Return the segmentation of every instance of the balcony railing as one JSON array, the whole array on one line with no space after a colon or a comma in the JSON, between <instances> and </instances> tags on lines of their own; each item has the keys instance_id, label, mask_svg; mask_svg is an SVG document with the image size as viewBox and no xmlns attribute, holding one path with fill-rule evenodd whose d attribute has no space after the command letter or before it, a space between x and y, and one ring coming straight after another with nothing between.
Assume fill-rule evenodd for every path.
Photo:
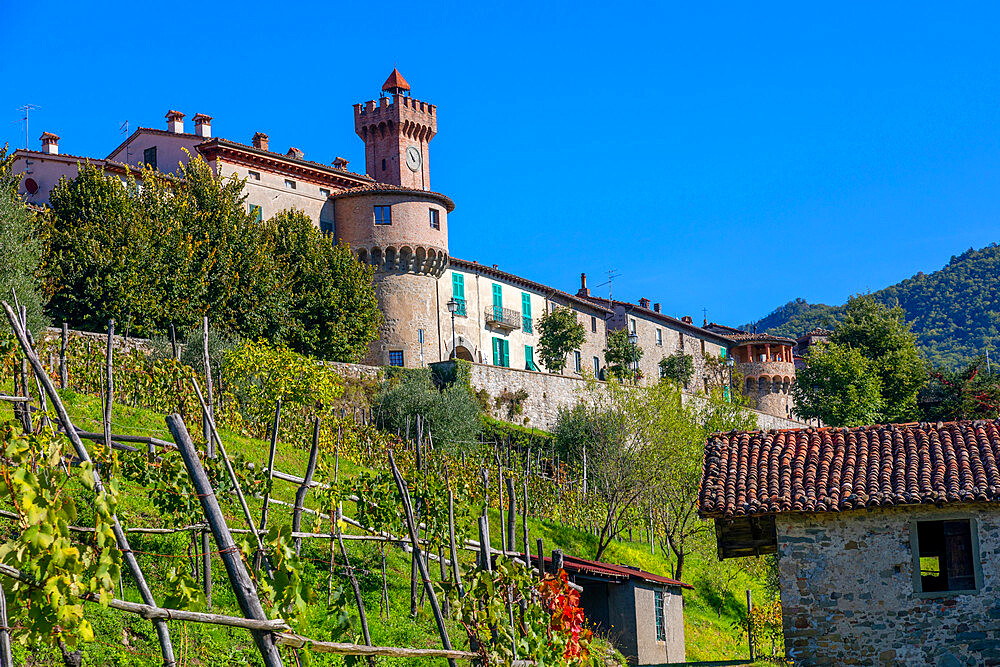
<instances>
[{"instance_id":1,"label":"balcony railing","mask_svg":"<svg viewBox=\"0 0 1000 667\"><path fill-rule=\"evenodd\" d=\"M521 328L522 324L522 318L520 312L505 308L494 306L485 308L485 319L487 324L503 329L512 330Z\"/></svg>"},{"instance_id":2,"label":"balcony railing","mask_svg":"<svg viewBox=\"0 0 1000 667\"><path fill-rule=\"evenodd\" d=\"M466 300L464 299L454 298L454 300L457 304L456 313L455 311L456 316L465 317L467 316Z\"/></svg>"}]
</instances>

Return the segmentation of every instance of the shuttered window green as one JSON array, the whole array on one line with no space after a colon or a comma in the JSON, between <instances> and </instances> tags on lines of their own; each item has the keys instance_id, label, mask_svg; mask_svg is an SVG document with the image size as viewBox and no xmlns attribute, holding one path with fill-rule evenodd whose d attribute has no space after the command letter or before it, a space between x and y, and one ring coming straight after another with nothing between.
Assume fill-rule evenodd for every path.
<instances>
[{"instance_id":1,"label":"shuttered window green","mask_svg":"<svg viewBox=\"0 0 1000 667\"><path fill-rule=\"evenodd\" d=\"M536 365L533 358L533 346L529 346L525 345L525 364L526 370L535 371L539 370Z\"/></svg>"},{"instance_id":2,"label":"shuttered window green","mask_svg":"<svg viewBox=\"0 0 1000 667\"><path fill-rule=\"evenodd\" d=\"M493 358L495 366L509 367L509 344L507 340L497 337L492 338L493 344Z\"/></svg>"},{"instance_id":3,"label":"shuttered window green","mask_svg":"<svg viewBox=\"0 0 1000 667\"><path fill-rule=\"evenodd\" d=\"M533 328L531 306L530 294L526 293L522 293L522 314L523 322L522 326L524 333L530 334L533 333Z\"/></svg>"},{"instance_id":4,"label":"shuttered window green","mask_svg":"<svg viewBox=\"0 0 1000 667\"><path fill-rule=\"evenodd\" d=\"M464 317L467 316L466 301L464 291L464 275L457 272L452 272L453 280L453 299L458 303L458 307L455 315Z\"/></svg>"},{"instance_id":5,"label":"shuttered window green","mask_svg":"<svg viewBox=\"0 0 1000 667\"><path fill-rule=\"evenodd\" d=\"M492 291L494 315L494 319L498 321L503 321L502 287L498 284L492 284Z\"/></svg>"}]
</instances>

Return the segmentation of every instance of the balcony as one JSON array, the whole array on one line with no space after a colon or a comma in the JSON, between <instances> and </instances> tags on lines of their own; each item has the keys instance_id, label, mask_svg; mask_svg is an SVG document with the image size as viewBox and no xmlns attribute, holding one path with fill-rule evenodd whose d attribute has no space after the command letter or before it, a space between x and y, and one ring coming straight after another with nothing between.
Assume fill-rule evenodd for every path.
<instances>
[{"instance_id":1,"label":"balcony","mask_svg":"<svg viewBox=\"0 0 1000 667\"><path fill-rule=\"evenodd\" d=\"M510 331L522 328L522 317L520 312L505 308L494 306L485 308L485 318L486 324L504 330Z\"/></svg>"}]
</instances>

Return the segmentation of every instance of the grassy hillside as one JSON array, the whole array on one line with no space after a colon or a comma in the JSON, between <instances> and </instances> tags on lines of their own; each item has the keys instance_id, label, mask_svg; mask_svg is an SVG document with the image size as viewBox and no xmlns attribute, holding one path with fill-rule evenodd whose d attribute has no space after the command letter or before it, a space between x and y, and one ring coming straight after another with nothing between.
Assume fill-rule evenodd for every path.
<instances>
[{"instance_id":1,"label":"grassy hillside","mask_svg":"<svg viewBox=\"0 0 1000 667\"><path fill-rule=\"evenodd\" d=\"M995 353L997 337L1000 332L1000 246L994 244L978 250L972 249L952 258L946 267L928 274L918 273L912 277L874 293L875 298L888 305L899 303L906 313L918 338L918 343L936 367L955 368L989 350ZM808 303L801 299L796 299L780 307L765 317L744 327L786 336L797 337L816 327L830 327L841 315L843 307Z\"/></svg>"},{"instance_id":2,"label":"grassy hillside","mask_svg":"<svg viewBox=\"0 0 1000 667\"><path fill-rule=\"evenodd\" d=\"M760 581L741 570L698 555L689 558L683 579L694 584L697 590L684 594L688 660L734 659L747 656L745 645L731 626L741 613L744 590L751 587L758 596L764 593ZM386 548L390 609L380 612L381 560L377 544L349 542L350 557L357 570L367 609L373 644L437 648L441 644L427 604L415 619L409 616L409 558L397 547ZM90 604L85 610L95 629L98 640L84 647L84 665L149 665L160 660L155 635L149 622ZM170 622L176 652L182 665L253 665L261 663L248 633L239 630ZM188 537L184 536L133 536L129 538L156 596L160 598L169 567L187 562ZM312 566L306 574L318 598L309 610L310 636L325 639L328 540L305 540L302 553ZM529 520L531 538L543 537L547 549L557 548L585 557L593 554L596 540L590 535L553 521ZM160 525L161 520L145 489L125 481L121 489L120 519L126 527ZM635 565L656 573L670 575L670 562L659 553L651 554L648 544L627 541L610 545L604 560ZM153 434L169 440L162 416L147 410L116 406L113 419L115 433ZM100 430L100 399L65 391L64 398L75 424L91 430ZM222 436L231 455L242 454L252 461L265 462L268 444L223 430ZM214 561L213 611L240 616L220 561ZM24 665L62 664L57 650L19 646L15 648L15 661ZM300 475L306 466L307 451L291 446L279 446L276 469ZM295 489L291 484L275 483L274 497L292 503ZM451 638L460 649L467 646L461 627L449 620ZM232 527L242 527L243 521L233 506L226 510ZM347 479L359 473L360 469L345 460L340 471ZM341 664L342 659L316 654L313 664ZM288 510L272 509L273 522L290 522ZM140 598L125 576L125 599L140 602ZM303 529L329 530L328 524L305 519ZM380 659L380 664L427 664L418 660ZM0 406L0 421L12 418L11 410L6 405ZM260 516L260 498L250 499L253 514ZM463 552L464 565L472 565L473 553ZM491 525L499 525L496 511L491 512ZM499 530L494 530L494 546L499 547ZM355 510L348 502L344 514L353 515ZM314 499L307 498L306 506L313 506ZM15 624L18 610L12 610ZM353 602L347 609L354 614Z\"/></svg>"}]
</instances>

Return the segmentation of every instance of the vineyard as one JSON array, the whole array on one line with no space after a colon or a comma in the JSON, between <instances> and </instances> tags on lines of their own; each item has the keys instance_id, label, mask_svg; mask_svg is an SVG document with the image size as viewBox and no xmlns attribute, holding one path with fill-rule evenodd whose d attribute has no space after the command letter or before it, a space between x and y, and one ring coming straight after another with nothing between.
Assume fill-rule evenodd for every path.
<instances>
[{"instance_id":1,"label":"vineyard","mask_svg":"<svg viewBox=\"0 0 1000 667\"><path fill-rule=\"evenodd\" d=\"M528 442L484 443L458 451L441 447L418 416L397 433L380 429L368 406L352 405L337 374L322 364L280 348L247 342L226 353L225 364L182 365L179 350L165 359L118 343L110 325L107 338L67 334L35 342L13 309L5 307L12 335L1 351L9 418L3 427L4 461L0 511L4 527L0 571L9 604L0 632L0 652L22 664L339 664L358 660L424 663L429 659L490 664L602 664L614 654L605 638L591 636L577 603L576 587L539 559L548 545L556 565L563 548L581 549L598 523L579 471ZM649 522L636 515L623 548L642 565L654 559Z\"/></svg>"}]
</instances>

